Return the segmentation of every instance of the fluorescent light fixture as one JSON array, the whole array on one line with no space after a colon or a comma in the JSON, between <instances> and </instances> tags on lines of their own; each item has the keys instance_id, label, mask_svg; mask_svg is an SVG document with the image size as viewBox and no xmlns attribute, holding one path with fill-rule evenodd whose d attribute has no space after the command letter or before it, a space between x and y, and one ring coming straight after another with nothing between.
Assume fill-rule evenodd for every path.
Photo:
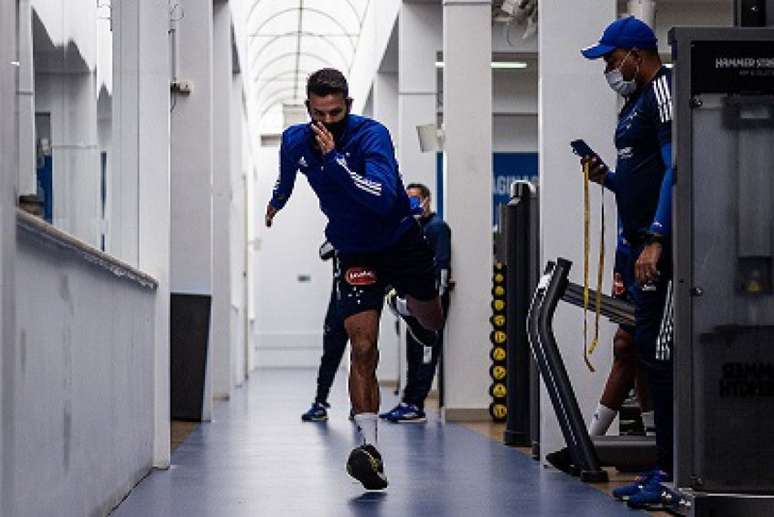
<instances>
[{"instance_id":1,"label":"fluorescent light fixture","mask_svg":"<svg viewBox=\"0 0 774 517\"><path fill-rule=\"evenodd\" d=\"M519 61L509 62L511 61L496 61L491 63L491 69L524 69L528 68L528 63ZM436 68L444 68L445 64L443 61L437 61L435 64Z\"/></svg>"},{"instance_id":2,"label":"fluorescent light fixture","mask_svg":"<svg viewBox=\"0 0 774 517\"><path fill-rule=\"evenodd\" d=\"M529 65L525 62L518 62L520 61L512 62L501 62L491 62L491 69L526 69Z\"/></svg>"}]
</instances>

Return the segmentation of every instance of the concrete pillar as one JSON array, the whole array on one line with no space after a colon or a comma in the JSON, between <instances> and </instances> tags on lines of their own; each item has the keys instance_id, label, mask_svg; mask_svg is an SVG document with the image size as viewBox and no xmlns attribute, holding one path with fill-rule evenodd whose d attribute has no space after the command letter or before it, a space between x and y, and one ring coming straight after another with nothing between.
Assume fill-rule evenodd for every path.
<instances>
[{"instance_id":1,"label":"concrete pillar","mask_svg":"<svg viewBox=\"0 0 774 517\"><path fill-rule=\"evenodd\" d=\"M381 123L390 131L395 147L400 149L398 123L399 115L399 84L397 72L377 72L373 85L373 118Z\"/></svg>"},{"instance_id":2,"label":"concrete pillar","mask_svg":"<svg viewBox=\"0 0 774 517\"><path fill-rule=\"evenodd\" d=\"M586 61L578 50L598 41L605 26L616 18L616 0L580 0L572 10L558 2L545 2L540 5L539 36L540 73L539 80L539 117L540 191L542 262L562 256L574 262L570 280L583 284L583 217L582 176L578 160L569 150L569 141L581 137L611 165L615 165L616 154L612 144L616 117L616 96L608 87L603 76L604 63ZM599 347L591 360L598 372L592 375L585 366L582 355L582 310L560 303L554 318L554 332L584 417L588 421L600 397L603 385L610 367L611 354L612 326L603 321ZM564 445L549 397L544 391L541 401L541 450L548 453ZM612 261L615 249L616 219L613 195L607 192L607 198L605 286L602 292L609 292ZM599 239L599 186L591 188L592 226L591 278L595 278Z\"/></svg>"},{"instance_id":3,"label":"concrete pillar","mask_svg":"<svg viewBox=\"0 0 774 517\"><path fill-rule=\"evenodd\" d=\"M114 142L114 149L120 149L120 161L114 164L116 176L133 178L137 183L136 192L138 268L154 277L159 282L155 304L154 331L154 449L153 465L158 468L167 468L170 463L170 365L169 360L170 344L170 233L171 229L170 194L170 131L169 52L159 52L158 48L168 48L168 22L166 4L151 2L117 2L113 7L114 61L114 133L119 136Z\"/></svg>"},{"instance_id":4,"label":"concrete pillar","mask_svg":"<svg viewBox=\"0 0 774 517\"><path fill-rule=\"evenodd\" d=\"M405 0L401 6L399 16L399 94L398 159L405 183L421 182L435 192L436 172L436 157L434 152L421 153L416 126L437 123L437 95L435 62L437 58L437 51L442 47L442 11L439 5L428 3L415 3Z\"/></svg>"},{"instance_id":5,"label":"concrete pillar","mask_svg":"<svg viewBox=\"0 0 774 517\"><path fill-rule=\"evenodd\" d=\"M373 84L373 118L383 124L389 130L396 148L400 149L398 124L399 116L399 97L398 92L399 84L397 72L380 72L376 73ZM405 371L405 359L398 359L405 357L405 348L396 331L396 318L388 311L384 311L380 320L379 346L380 352L380 357L377 375L380 381L396 381L401 377L405 378L405 374L401 376L398 370L400 364Z\"/></svg>"},{"instance_id":6,"label":"concrete pillar","mask_svg":"<svg viewBox=\"0 0 774 517\"><path fill-rule=\"evenodd\" d=\"M456 288L452 295L445 346L445 416L448 420L487 419L489 375L488 368L490 297L492 266L492 230L491 226L492 182L492 75L490 67L492 49L491 0L443 0L444 98L444 122L446 134L444 164L446 219L452 230L452 275L456 280Z\"/></svg>"},{"instance_id":7,"label":"concrete pillar","mask_svg":"<svg viewBox=\"0 0 774 517\"><path fill-rule=\"evenodd\" d=\"M243 93L242 75L237 71L231 75L230 144L230 168L232 191L230 210L231 242L231 324L232 382L233 386L241 386L247 376L246 321L246 271L245 266L247 246L246 229L246 177L243 171L242 153Z\"/></svg>"},{"instance_id":8,"label":"concrete pillar","mask_svg":"<svg viewBox=\"0 0 774 517\"><path fill-rule=\"evenodd\" d=\"M18 96L18 132L19 136L18 141L19 148L18 153L18 195L37 194L36 173L36 154L34 121L35 111L34 88L33 40L32 29L32 9L30 0L19 0L18 43L19 79L17 92Z\"/></svg>"},{"instance_id":9,"label":"concrete pillar","mask_svg":"<svg viewBox=\"0 0 774 517\"><path fill-rule=\"evenodd\" d=\"M628 0L627 9L629 14L638 18L653 28L655 27L655 20L656 4L655 0Z\"/></svg>"},{"instance_id":10,"label":"concrete pillar","mask_svg":"<svg viewBox=\"0 0 774 517\"><path fill-rule=\"evenodd\" d=\"M175 94L172 101L171 130L171 268L170 285L172 293L212 296L213 259L212 255L213 202L212 197L213 169L213 0L181 0L180 4L185 15L176 25L176 58L177 78L191 82L192 90L190 94ZM207 358L208 369L206 377L203 414L205 420L210 420L212 409L212 317Z\"/></svg>"},{"instance_id":11,"label":"concrete pillar","mask_svg":"<svg viewBox=\"0 0 774 517\"><path fill-rule=\"evenodd\" d=\"M15 174L0 174L0 342L3 346L0 352L0 445L0 515L14 515L18 509L12 507L15 493L13 453L16 449L13 430L14 402L16 351L15 341L14 264L16 252L16 230L15 203L17 187ZM16 84L18 73L16 44L17 2L4 0L0 4L0 113L13 114L16 109ZM16 118L12 116L0 117L0 161L6 171L16 171L18 147Z\"/></svg>"},{"instance_id":12,"label":"concrete pillar","mask_svg":"<svg viewBox=\"0 0 774 517\"><path fill-rule=\"evenodd\" d=\"M53 94L52 113L52 151L54 167L53 182L53 219L54 225L99 249L99 196L100 191L99 174L100 166L97 133L97 95L94 75L87 70L73 67L68 69L69 73L49 75ZM120 255L130 263L136 263L136 253L132 258L128 255Z\"/></svg>"},{"instance_id":13,"label":"concrete pillar","mask_svg":"<svg viewBox=\"0 0 774 517\"><path fill-rule=\"evenodd\" d=\"M232 75L231 13L228 2L218 1L213 6L213 161L213 232L212 236L213 250L218 250L213 254L212 347L214 394L216 398L230 399L232 386L231 375L233 360L231 346L231 246L230 209L232 194L230 148Z\"/></svg>"}]
</instances>

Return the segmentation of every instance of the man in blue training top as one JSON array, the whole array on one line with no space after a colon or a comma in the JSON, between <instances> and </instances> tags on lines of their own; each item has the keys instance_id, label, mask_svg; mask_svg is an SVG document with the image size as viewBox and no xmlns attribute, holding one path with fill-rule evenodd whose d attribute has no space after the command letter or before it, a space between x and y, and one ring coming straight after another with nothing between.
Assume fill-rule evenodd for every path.
<instances>
[{"instance_id":1,"label":"man in blue training top","mask_svg":"<svg viewBox=\"0 0 774 517\"><path fill-rule=\"evenodd\" d=\"M407 381L401 402L393 409L378 416L394 423L419 423L426 422L424 403L431 389L442 347L442 339L440 335L437 344L431 347L424 345L414 337L409 328L406 337ZM451 231L447 223L436 213L431 210L431 192L424 184L412 183L406 187L407 193L414 204L422 209L422 214L417 216L423 231L434 253L436 264L436 280L444 314L448 314L451 249ZM394 291L387 296L388 306L392 309L397 309Z\"/></svg>"},{"instance_id":2,"label":"man in blue training top","mask_svg":"<svg viewBox=\"0 0 774 517\"><path fill-rule=\"evenodd\" d=\"M671 144L672 112L670 70L662 65L658 52L656 36L648 25L632 16L612 22L605 30L599 43L580 51L588 59L603 58L606 64L605 76L610 87L626 100L618 118L615 140L618 156L615 171L611 170L596 156L583 157L583 163L589 163L591 178L615 193L623 237L632 245L628 268L636 281L628 290L635 308L634 338L640 364L648 375L655 420L658 461L656 468L632 484L613 491L616 498L627 499L630 506L640 508L660 502L663 489L660 482L671 479L673 468L673 369L671 349L671 334L665 337L663 331L667 326L665 310L671 290L672 267L670 238L671 228L671 192L673 177Z\"/></svg>"},{"instance_id":3,"label":"man in blue training top","mask_svg":"<svg viewBox=\"0 0 774 517\"><path fill-rule=\"evenodd\" d=\"M349 96L347 82L342 73L333 69L322 69L311 75L307 82L307 107L312 123L293 125L283 132L280 153L280 176L266 210L265 223L270 227L277 212L283 208L291 194L298 170L304 174L318 197L320 208L327 218L326 236L336 249L340 268L337 283L337 298L351 346L351 362L349 388L354 417L362 443L351 452L347 464L347 472L361 482L366 489L384 489L388 485L381 456L377 449L377 416L380 400L375 371L378 360L377 338L386 285L392 285L401 296L401 313L412 331L427 345L434 346L443 323L442 309L435 285L433 254L412 212L399 172L390 135L386 128L374 120L350 114L352 100Z\"/></svg>"}]
</instances>

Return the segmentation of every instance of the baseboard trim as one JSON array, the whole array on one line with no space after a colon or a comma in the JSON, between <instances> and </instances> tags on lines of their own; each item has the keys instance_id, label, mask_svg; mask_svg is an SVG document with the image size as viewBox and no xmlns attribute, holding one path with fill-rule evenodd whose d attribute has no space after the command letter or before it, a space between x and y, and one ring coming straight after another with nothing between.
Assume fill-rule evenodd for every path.
<instances>
[{"instance_id":1,"label":"baseboard trim","mask_svg":"<svg viewBox=\"0 0 774 517\"><path fill-rule=\"evenodd\" d=\"M447 422L477 422L490 420L490 416L488 410L483 408L450 408L444 407L442 410L442 417Z\"/></svg>"}]
</instances>

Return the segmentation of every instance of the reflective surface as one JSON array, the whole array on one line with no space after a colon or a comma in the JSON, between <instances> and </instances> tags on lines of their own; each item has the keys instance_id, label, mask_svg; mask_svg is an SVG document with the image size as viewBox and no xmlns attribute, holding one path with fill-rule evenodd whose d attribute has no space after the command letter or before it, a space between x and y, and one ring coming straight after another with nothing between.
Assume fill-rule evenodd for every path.
<instances>
[{"instance_id":1,"label":"reflective surface","mask_svg":"<svg viewBox=\"0 0 774 517\"><path fill-rule=\"evenodd\" d=\"M442 424L432 414L427 425L379 425L380 445L391 486L383 493L367 493L344 472L345 458L355 442L354 428L347 418L346 378L340 371L330 399L333 406L327 424L301 423L300 416L311 402L316 374L313 370L258 370L244 388L238 389L230 402L218 402L213 423L202 425L173 453L171 470L153 472L112 515L121 516L237 516L276 515L475 516L588 516L638 515L599 491L565 475L540 467L536 462L521 453L455 424ZM396 401L390 390L383 392L383 407L391 407Z\"/></svg>"}]
</instances>

